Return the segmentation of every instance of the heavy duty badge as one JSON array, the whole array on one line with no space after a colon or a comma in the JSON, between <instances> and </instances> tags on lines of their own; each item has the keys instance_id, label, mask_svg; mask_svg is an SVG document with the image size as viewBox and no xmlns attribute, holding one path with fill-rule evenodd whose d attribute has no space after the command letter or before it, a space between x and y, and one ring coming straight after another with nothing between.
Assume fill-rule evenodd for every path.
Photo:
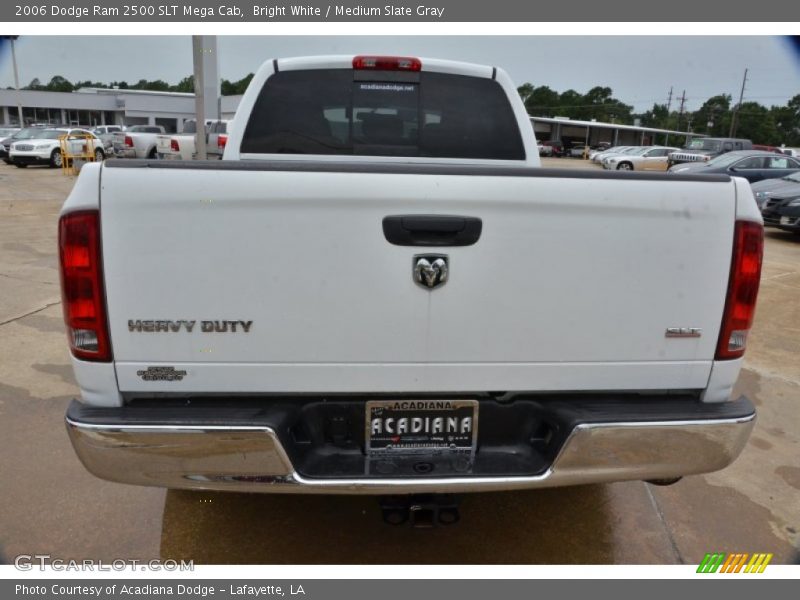
<instances>
[{"instance_id":1,"label":"heavy duty badge","mask_svg":"<svg viewBox=\"0 0 800 600\"><path fill-rule=\"evenodd\" d=\"M447 255L435 254L429 255L415 255L413 261L413 277L415 282L421 286L428 289L433 289L446 283L449 275L449 260Z\"/></svg>"},{"instance_id":2,"label":"heavy duty badge","mask_svg":"<svg viewBox=\"0 0 800 600\"><path fill-rule=\"evenodd\" d=\"M134 320L128 319L128 326L129 332L148 332L152 333L165 332L177 333L183 331L188 333L192 333L198 321L194 320ZM203 333L224 333L228 332L235 333L249 333L254 321L235 320L204 320L199 322L199 330Z\"/></svg>"}]
</instances>

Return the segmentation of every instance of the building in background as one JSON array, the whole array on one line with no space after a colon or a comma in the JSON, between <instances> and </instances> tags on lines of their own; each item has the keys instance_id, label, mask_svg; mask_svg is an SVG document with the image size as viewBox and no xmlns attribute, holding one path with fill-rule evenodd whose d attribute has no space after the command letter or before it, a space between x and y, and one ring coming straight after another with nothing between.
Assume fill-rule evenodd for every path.
<instances>
[{"instance_id":1,"label":"building in background","mask_svg":"<svg viewBox=\"0 0 800 600\"><path fill-rule=\"evenodd\" d=\"M16 104L18 95L22 105L24 126L36 124L88 126L107 125L162 125L170 133L182 132L184 121L195 117L194 94L141 90L94 88L81 88L74 92L62 92L23 90L0 90L0 120L3 124L19 126ZM242 96L237 96L222 96L219 109L221 119L231 119Z\"/></svg>"},{"instance_id":2,"label":"building in background","mask_svg":"<svg viewBox=\"0 0 800 600\"><path fill-rule=\"evenodd\" d=\"M655 145L659 144L681 146L689 139L696 137L707 137L700 134L632 125L619 124L595 121L574 120L564 117L530 117L538 141L554 141L561 142L567 145L582 144L594 146L602 142L608 143L612 146L627 145Z\"/></svg>"}]
</instances>

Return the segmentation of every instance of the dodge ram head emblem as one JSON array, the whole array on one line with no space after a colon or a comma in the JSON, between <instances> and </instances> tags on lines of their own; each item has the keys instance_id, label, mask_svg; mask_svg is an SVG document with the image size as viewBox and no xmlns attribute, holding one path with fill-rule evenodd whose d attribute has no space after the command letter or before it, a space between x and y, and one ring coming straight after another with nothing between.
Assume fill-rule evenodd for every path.
<instances>
[{"instance_id":1,"label":"dodge ram head emblem","mask_svg":"<svg viewBox=\"0 0 800 600\"><path fill-rule=\"evenodd\" d=\"M413 261L413 277L415 282L421 286L428 289L433 289L446 283L448 278L449 270L448 259L447 255L434 254L436 255L415 255Z\"/></svg>"}]
</instances>

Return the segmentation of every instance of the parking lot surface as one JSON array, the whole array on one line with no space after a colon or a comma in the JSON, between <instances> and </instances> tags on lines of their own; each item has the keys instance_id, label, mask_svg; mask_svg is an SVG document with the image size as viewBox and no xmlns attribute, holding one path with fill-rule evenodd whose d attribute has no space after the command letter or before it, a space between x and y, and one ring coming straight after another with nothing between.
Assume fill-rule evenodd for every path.
<instances>
[{"instance_id":1,"label":"parking lot surface","mask_svg":"<svg viewBox=\"0 0 800 600\"><path fill-rule=\"evenodd\" d=\"M773 563L800 563L800 331L800 237L768 230L759 307L737 391L750 395L760 414L748 447L733 465L720 473L686 478L674 486L663 488L632 482L522 492L467 495L461 507L462 522L454 526L423 530L383 525L375 498L188 492L135 487L101 481L86 472L72 451L62 422L66 406L78 392L70 366L61 313L56 254L57 212L75 180L58 170L43 168L16 169L0 163L0 462L4 479L0 488L0 562L12 562L15 555L44 553L60 559L194 559L196 563L699 563L706 552L773 552ZM588 162L575 159L546 159L545 166L593 168Z\"/></svg>"}]
</instances>

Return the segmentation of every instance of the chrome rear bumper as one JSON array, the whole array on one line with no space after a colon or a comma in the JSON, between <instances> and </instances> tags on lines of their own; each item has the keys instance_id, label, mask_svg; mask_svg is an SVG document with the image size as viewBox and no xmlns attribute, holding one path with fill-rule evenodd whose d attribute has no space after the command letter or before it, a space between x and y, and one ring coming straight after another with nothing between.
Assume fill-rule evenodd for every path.
<instances>
[{"instance_id":1,"label":"chrome rear bumper","mask_svg":"<svg viewBox=\"0 0 800 600\"><path fill-rule=\"evenodd\" d=\"M100 478L123 483L173 488L281 493L380 494L475 492L550 487L627 480L665 479L720 470L733 462L745 446L755 421L755 411L747 399L741 398L739 414L722 418L685 419L670 421L630 421L582 423L573 427L547 471L534 476L479 476L392 478L308 478L297 472L274 429L261 425L143 424L103 423L93 419L81 420L80 410L70 409L66 421L69 436L77 454L87 469Z\"/></svg>"}]
</instances>

